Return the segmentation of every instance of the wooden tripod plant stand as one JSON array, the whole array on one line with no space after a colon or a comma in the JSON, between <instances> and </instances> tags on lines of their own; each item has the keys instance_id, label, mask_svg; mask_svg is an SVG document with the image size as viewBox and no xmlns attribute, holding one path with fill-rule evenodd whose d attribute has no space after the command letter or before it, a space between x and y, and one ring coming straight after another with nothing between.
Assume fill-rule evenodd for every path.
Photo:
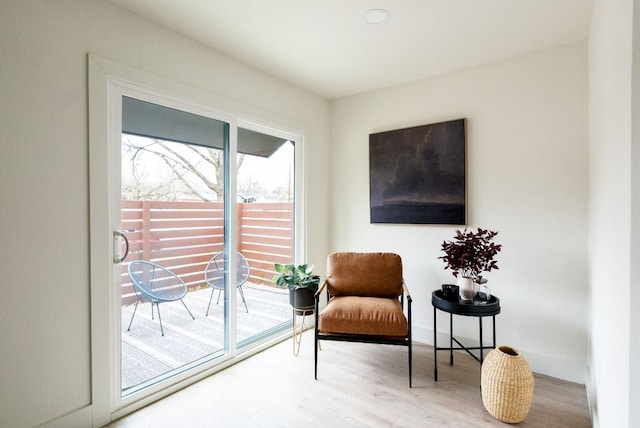
<instances>
[{"instance_id":1,"label":"wooden tripod plant stand","mask_svg":"<svg viewBox=\"0 0 640 428\"><path fill-rule=\"evenodd\" d=\"M301 309L293 308L293 333L292 337L293 341L293 355L298 357L303 333L307 324L307 316L313 316L314 312L314 308L306 309ZM297 322L299 317L303 317L302 318L299 328Z\"/></svg>"}]
</instances>

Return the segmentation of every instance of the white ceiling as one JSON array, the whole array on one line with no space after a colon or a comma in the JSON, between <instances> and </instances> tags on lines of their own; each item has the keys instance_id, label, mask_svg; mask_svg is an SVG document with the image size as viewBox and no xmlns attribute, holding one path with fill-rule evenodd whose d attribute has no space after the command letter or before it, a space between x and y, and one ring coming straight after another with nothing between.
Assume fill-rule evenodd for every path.
<instances>
[{"instance_id":1,"label":"white ceiling","mask_svg":"<svg viewBox=\"0 0 640 428\"><path fill-rule=\"evenodd\" d=\"M391 86L512 56L586 39L590 22L593 0L109 0L119 5L175 30L240 61L326 98L332 99ZM390 20L376 25L366 24L363 13L371 8L385 8L391 13Z\"/></svg>"}]
</instances>

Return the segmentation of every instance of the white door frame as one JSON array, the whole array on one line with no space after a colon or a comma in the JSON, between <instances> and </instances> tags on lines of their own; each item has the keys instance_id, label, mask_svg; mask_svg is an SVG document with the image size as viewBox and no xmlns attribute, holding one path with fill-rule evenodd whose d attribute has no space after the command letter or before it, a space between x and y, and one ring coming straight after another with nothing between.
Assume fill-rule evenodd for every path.
<instances>
[{"instance_id":1,"label":"white door frame","mask_svg":"<svg viewBox=\"0 0 640 428\"><path fill-rule=\"evenodd\" d=\"M120 175L121 109L122 94L175 108L230 123L230 169L228 187L235 195L236 183L236 156L238 123L245 128L285 137L296 141L295 176L295 254L297 261L305 258L304 191L304 133L297 128L275 125L271 122L255 120L255 114L242 116L238 112L256 110L249 107L155 75L90 54L89 59L89 171L90 193L90 241L92 396L93 426L100 426L155 401L272 345L286 336L270 339L237 356L235 337L229 337L229 354L201 366L196 370L173 377L171 383L148 388L148 394L134 394L126 399L121 398L120 367L120 320L112 302L119 302L119 287L113 287L121 268L113 263L114 252L113 233L120 224L120 188L114 185L113 174ZM229 230L236 230L236 207L234 199L229 205L228 214ZM236 320L235 311L228 311L230 331L235 332ZM227 293L230 307L236 308L236 293ZM226 244L235 249L235 236L231 233ZM231 264L236 253L230 252ZM236 280L230 277L230 284ZM232 268L231 276L236 275Z\"/></svg>"}]
</instances>

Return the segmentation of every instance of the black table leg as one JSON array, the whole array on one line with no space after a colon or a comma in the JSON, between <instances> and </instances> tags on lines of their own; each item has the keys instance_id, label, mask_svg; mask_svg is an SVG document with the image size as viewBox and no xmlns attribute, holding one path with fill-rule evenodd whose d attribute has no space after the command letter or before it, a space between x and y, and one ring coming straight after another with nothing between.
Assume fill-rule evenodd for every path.
<instances>
[{"instance_id":1,"label":"black table leg","mask_svg":"<svg viewBox=\"0 0 640 428\"><path fill-rule=\"evenodd\" d=\"M437 323L436 308L435 305L433 310L434 312L434 353L434 380L436 381L438 380L437 361Z\"/></svg>"},{"instance_id":2,"label":"black table leg","mask_svg":"<svg viewBox=\"0 0 640 428\"><path fill-rule=\"evenodd\" d=\"M479 317L479 332L480 352L480 362L482 365L483 361L483 356L484 352L483 343L483 334L482 317Z\"/></svg>"},{"instance_id":3,"label":"black table leg","mask_svg":"<svg viewBox=\"0 0 640 428\"><path fill-rule=\"evenodd\" d=\"M496 334L495 319L495 315L493 315L493 349L497 348L496 347Z\"/></svg>"},{"instance_id":4,"label":"black table leg","mask_svg":"<svg viewBox=\"0 0 640 428\"><path fill-rule=\"evenodd\" d=\"M450 365L453 365L453 333L452 335L453 329L453 316L450 312Z\"/></svg>"}]
</instances>

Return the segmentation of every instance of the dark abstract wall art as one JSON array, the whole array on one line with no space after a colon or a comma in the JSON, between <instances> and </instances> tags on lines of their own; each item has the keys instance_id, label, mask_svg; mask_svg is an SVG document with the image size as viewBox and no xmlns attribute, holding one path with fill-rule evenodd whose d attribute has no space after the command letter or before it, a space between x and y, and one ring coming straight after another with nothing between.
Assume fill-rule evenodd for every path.
<instances>
[{"instance_id":1,"label":"dark abstract wall art","mask_svg":"<svg viewBox=\"0 0 640 428\"><path fill-rule=\"evenodd\" d=\"M462 225L466 224L466 118L451 121L371 134L369 138L370 170L370 213L371 223L423 224L439 224Z\"/></svg>"}]
</instances>

